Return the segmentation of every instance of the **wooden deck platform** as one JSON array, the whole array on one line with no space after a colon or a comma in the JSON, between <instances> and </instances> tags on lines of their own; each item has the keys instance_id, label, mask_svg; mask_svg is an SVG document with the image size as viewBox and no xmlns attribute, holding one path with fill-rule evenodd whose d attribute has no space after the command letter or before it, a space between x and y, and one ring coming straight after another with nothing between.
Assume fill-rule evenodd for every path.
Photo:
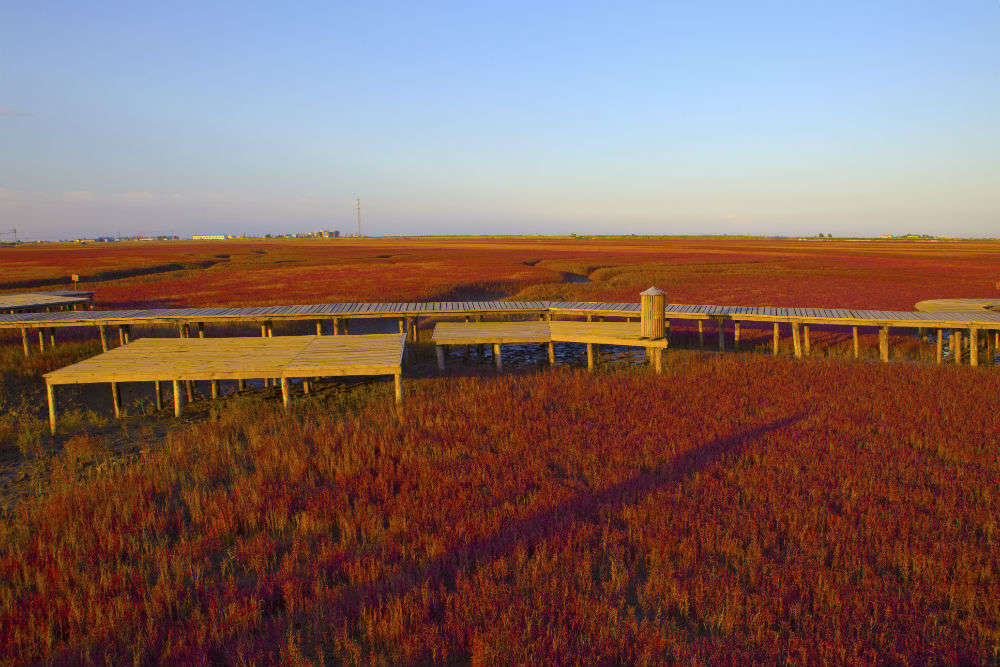
<instances>
[{"instance_id":1,"label":"wooden deck platform","mask_svg":"<svg viewBox=\"0 0 1000 667\"><path fill-rule=\"evenodd\" d=\"M295 378L390 375L394 377L397 403L402 400L401 385L402 363L406 340L404 334L372 334L347 336L298 336L218 338L148 338L140 339L83 361L45 374L49 404L50 426L54 434L56 415L54 387L58 385L90 383L112 383L112 390L118 410L116 384L120 382L155 382L159 399L159 382L173 382L175 415L181 412L179 382L196 380L243 380L257 378L274 378L280 380L285 406L289 400L288 379Z\"/></svg>"},{"instance_id":2,"label":"wooden deck platform","mask_svg":"<svg viewBox=\"0 0 1000 667\"><path fill-rule=\"evenodd\" d=\"M971 311L1000 309L1000 298L951 298L949 299L936 299L920 301L915 306L915 310L930 313L936 313L960 311Z\"/></svg>"},{"instance_id":3,"label":"wooden deck platform","mask_svg":"<svg viewBox=\"0 0 1000 667\"><path fill-rule=\"evenodd\" d=\"M662 368L662 352L669 346L666 338L655 340L642 338L640 334L640 324L636 322L599 322L555 321L530 322L485 322L467 323L441 322L435 325L431 340L436 344L438 367L444 369L444 348L449 345L469 345L492 344L494 357L498 369L502 367L502 355L501 348L502 344L537 343L548 344L550 363L554 363L555 358L553 344L558 342L581 343L587 346L588 368L593 369L595 364L594 345L615 345L645 348L658 373Z\"/></svg>"},{"instance_id":4,"label":"wooden deck platform","mask_svg":"<svg viewBox=\"0 0 1000 667\"><path fill-rule=\"evenodd\" d=\"M81 306L92 302L93 292L55 291L50 292L35 292L0 294L0 313L14 314L28 311Z\"/></svg>"}]
</instances>

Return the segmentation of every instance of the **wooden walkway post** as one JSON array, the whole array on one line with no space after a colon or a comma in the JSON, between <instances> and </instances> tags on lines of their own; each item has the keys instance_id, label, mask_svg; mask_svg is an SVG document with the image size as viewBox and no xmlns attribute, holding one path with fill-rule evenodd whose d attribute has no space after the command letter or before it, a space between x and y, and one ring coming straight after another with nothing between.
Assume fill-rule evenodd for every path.
<instances>
[{"instance_id":1,"label":"wooden walkway post","mask_svg":"<svg viewBox=\"0 0 1000 667\"><path fill-rule=\"evenodd\" d=\"M402 403L402 388L401 373L394 374L394 380L395 400L397 404Z\"/></svg>"},{"instance_id":2,"label":"wooden walkway post","mask_svg":"<svg viewBox=\"0 0 1000 667\"><path fill-rule=\"evenodd\" d=\"M200 338L204 338L205 336L204 327L204 323L200 321L197 325L198 331L198 337Z\"/></svg>"},{"instance_id":3,"label":"wooden walkway post","mask_svg":"<svg viewBox=\"0 0 1000 667\"><path fill-rule=\"evenodd\" d=\"M798 359L802 358L802 353L800 335L799 324L796 322L791 322L794 357Z\"/></svg>"},{"instance_id":4,"label":"wooden walkway post","mask_svg":"<svg viewBox=\"0 0 1000 667\"><path fill-rule=\"evenodd\" d=\"M28 332L27 328L23 327L20 329L21 333L22 341L24 357L30 357L30 347L28 337Z\"/></svg>"},{"instance_id":5,"label":"wooden walkway post","mask_svg":"<svg viewBox=\"0 0 1000 667\"><path fill-rule=\"evenodd\" d=\"M49 335L50 347L54 350L56 346L56 327L49 327Z\"/></svg>"},{"instance_id":6,"label":"wooden walkway post","mask_svg":"<svg viewBox=\"0 0 1000 667\"><path fill-rule=\"evenodd\" d=\"M219 381L214 379L210 381L210 391L212 399L217 399L219 395Z\"/></svg>"},{"instance_id":7,"label":"wooden walkway post","mask_svg":"<svg viewBox=\"0 0 1000 667\"><path fill-rule=\"evenodd\" d=\"M593 371L595 366L594 344L590 343L586 344L587 361L587 365L588 371Z\"/></svg>"},{"instance_id":8,"label":"wooden walkway post","mask_svg":"<svg viewBox=\"0 0 1000 667\"><path fill-rule=\"evenodd\" d=\"M282 397L283 406L286 411L288 410L289 406L290 399L289 394L288 379L283 376L280 379L280 385Z\"/></svg>"},{"instance_id":9,"label":"wooden walkway post","mask_svg":"<svg viewBox=\"0 0 1000 667\"><path fill-rule=\"evenodd\" d=\"M554 343L549 342L547 346L548 350L548 357L550 365L554 366L556 362L555 357Z\"/></svg>"},{"instance_id":10,"label":"wooden walkway post","mask_svg":"<svg viewBox=\"0 0 1000 667\"><path fill-rule=\"evenodd\" d=\"M734 323L734 349L738 350L740 341L741 322L737 319Z\"/></svg>"},{"instance_id":11,"label":"wooden walkway post","mask_svg":"<svg viewBox=\"0 0 1000 667\"><path fill-rule=\"evenodd\" d=\"M717 318L718 340L718 347L720 352L723 352L725 350L724 327L724 320L721 318Z\"/></svg>"},{"instance_id":12,"label":"wooden walkway post","mask_svg":"<svg viewBox=\"0 0 1000 667\"><path fill-rule=\"evenodd\" d=\"M340 324L339 322L339 318L332 318L331 323L332 335L339 335L340 333L339 328Z\"/></svg>"},{"instance_id":13,"label":"wooden walkway post","mask_svg":"<svg viewBox=\"0 0 1000 667\"><path fill-rule=\"evenodd\" d=\"M175 417L180 417L182 413L182 400L180 390L180 382L177 380L172 380L173 403L174 407L174 413Z\"/></svg>"},{"instance_id":14,"label":"wooden walkway post","mask_svg":"<svg viewBox=\"0 0 1000 667\"><path fill-rule=\"evenodd\" d=\"M245 390L246 388L246 380L242 378L241 378L237 380L237 390L241 392Z\"/></svg>"},{"instance_id":15,"label":"wooden walkway post","mask_svg":"<svg viewBox=\"0 0 1000 667\"><path fill-rule=\"evenodd\" d=\"M98 326L99 331L99 335L102 348L102 352L108 352L108 342L106 328L103 324Z\"/></svg>"},{"instance_id":16,"label":"wooden walkway post","mask_svg":"<svg viewBox=\"0 0 1000 667\"><path fill-rule=\"evenodd\" d=\"M40 352L45 352L45 344L44 329L39 327L38 332L38 343Z\"/></svg>"},{"instance_id":17,"label":"wooden walkway post","mask_svg":"<svg viewBox=\"0 0 1000 667\"><path fill-rule=\"evenodd\" d=\"M803 324L803 334L804 356L811 356L810 329L808 324Z\"/></svg>"},{"instance_id":18,"label":"wooden walkway post","mask_svg":"<svg viewBox=\"0 0 1000 667\"><path fill-rule=\"evenodd\" d=\"M780 334L779 325L778 321L773 323L772 346L772 355L777 356L779 352L779 342Z\"/></svg>"},{"instance_id":19,"label":"wooden walkway post","mask_svg":"<svg viewBox=\"0 0 1000 667\"><path fill-rule=\"evenodd\" d=\"M662 374L663 368L663 349L650 347L651 348L647 348L647 356L652 363L654 370L657 374Z\"/></svg>"},{"instance_id":20,"label":"wooden walkway post","mask_svg":"<svg viewBox=\"0 0 1000 667\"><path fill-rule=\"evenodd\" d=\"M120 393L119 388L117 382L111 382L111 391L112 397L115 416L117 418L121 418Z\"/></svg>"},{"instance_id":21,"label":"wooden walkway post","mask_svg":"<svg viewBox=\"0 0 1000 667\"><path fill-rule=\"evenodd\" d=\"M889 362L889 351L888 330L888 326L882 326L879 330L879 340L880 358L882 362Z\"/></svg>"},{"instance_id":22,"label":"wooden walkway post","mask_svg":"<svg viewBox=\"0 0 1000 667\"><path fill-rule=\"evenodd\" d=\"M651 340L661 340L666 337L665 298L665 293L654 286L652 286L640 294L640 337ZM657 373L662 372L662 348L647 347L647 355ZM592 371L595 363L593 344L587 344L588 370ZM550 361L554 364L554 350L551 342L549 346ZM722 340L721 323L720 321L720 345Z\"/></svg>"},{"instance_id":23,"label":"wooden walkway post","mask_svg":"<svg viewBox=\"0 0 1000 667\"><path fill-rule=\"evenodd\" d=\"M956 365L960 365L962 362L962 335L961 330L957 329L952 330L951 342L952 354L953 354Z\"/></svg>"},{"instance_id":24,"label":"wooden walkway post","mask_svg":"<svg viewBox=\"0 0 1000 667\"><path fill-rule=\"evenodd\" d=\"M160 380L154 381L155 395L155 405L157 411L162 410L162 398Z\"/></svg>"},{"instance_id":25,"label":"wooden walkway post","mask_svg":"<svg viewBox=\"0 0 1000 667\"><path fill-rule=\"evenodd\" d=\"M979 332L978 328L973 327L969 329L969 336L970 366L977 367L979 359L979 351L978 347L979 341Z\"/></svg>"},{"instance_id":26,"label":"wooden walkway post","mask_svg":"<svg viewBox=\"0 0 1000 667\"><path fill-rule=\"evenodd\" d=\"M493 351L496 369L498 371L502 370L502 363L501 346L498 342L493 345Z\"/></svg>"},{"instance_id":27,"label":"wooden walkway post","mask_svg":"<svg viewBox=\"0 0 1000 667\"><path fill-rule=\"evenodd\" d=\"M943 361L943 329L937 329L936 350L936 364L941 365Z\"/></svg>"},{"instance_id":28,"label":"wooden walkway post","mask_svg":"<svg viewBox=\"0 0 1000 667\"><path fill-rule=\"evenodd\" d=\"M640 337L652 340L659 340L665 337L666 330L665 323L665 293L653 286L640 294L641 302L640 308L641 312L640 323Z\"/></svg>"},{"instance_id":29,"label":"wooden walkway post","mask_svg":"<svg viewBox=\"0 0 1000 667\"><path fill-rule=\"evenodd\" d=\"M437 364L439 370L441 371L445 370L445 353L443 345L437 345L435 349L436 350Z\"/></svg>"},{"instance_id":30,"label":"wooden walkway post","mask_svg":"<svg viewBox=\"0 0 1000 667\"><path fill-rule=\"evenodd\" d=\"M702 320L697 320L699 347L704 347L704 329Z\"/></svg>"},{"instance_id":31,"label":"wooden walkway post","mask_svg":"<svg viewBox=\"0 0 1000 667\"><path fill-rule=\"evenodd\" d=\"M860 355L860 350L858 332L858 326L852 326L852 337L853 353L854 359L859 359Z\"/></svg>"},{"instance_id":32,"label":"wooden walkway post","mask_svg":"<svg viewBox=\"0 0 1000 667\"><path fill-rule=\"evenodd\" d=\"M54 386L46 381L46 390L48 406L48 410L50 430L51 434L54 436L56 432L56 406L55 401Z\"/></svg>"},{"instance_id":33,"label":"wooden walkway post","mask_svg":"<svg viewBox=\"0 0 1000 667\"><path fill-rule=\"evenodd\" d=\"M323 335L322 324L322 320L316 320L315 323L315 327L316 335Z\"/></svg>"}]
</instances>

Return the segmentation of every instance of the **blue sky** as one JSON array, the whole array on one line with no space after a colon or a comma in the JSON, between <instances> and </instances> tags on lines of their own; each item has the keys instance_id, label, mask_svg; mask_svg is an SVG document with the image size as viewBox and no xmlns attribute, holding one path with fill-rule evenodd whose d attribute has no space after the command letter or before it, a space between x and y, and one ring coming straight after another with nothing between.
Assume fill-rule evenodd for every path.
<instances>
[{"instance_id":1,"label":"blue sky","mask_svg":"<svg viewBox=\"0 0 1000 667\"><path fill-rule=\"evenodd\" d=\"M873 235L912 232L1000 237L1000 2L590 3L287 3L122 3L85 1L0 4L0 230L16 227L23 238L59 238L115 233L279 232L352 227L353 197L362 197L366 231L373 234L464 233L705 233Z\"/></svg>"}]
</instances>

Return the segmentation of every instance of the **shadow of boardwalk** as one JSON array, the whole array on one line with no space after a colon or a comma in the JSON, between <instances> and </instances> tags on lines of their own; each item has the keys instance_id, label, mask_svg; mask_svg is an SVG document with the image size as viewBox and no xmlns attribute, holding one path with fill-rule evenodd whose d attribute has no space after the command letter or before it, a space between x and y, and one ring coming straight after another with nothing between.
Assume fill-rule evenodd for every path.
<instances>
[{"instance_id":1,"label":"shadow of boardwalk","mask_svg":"<svg viewBox=\"0 0 1000 667\"><path fill-rule=\"evenodd\" d=\"M806 414L800 413L700 445L684 452L655 471L645 472L602 490L583 492L551 508L514 521L497 533L470 542L446 553L424 565L405 570L389 580L371 586L348 589L342 598L339 613L344 621L356 619L363 609L374 608L393 599L402 597L426 584L451 584L460 569L472 570L509 554L520 544L531 547L562 532L574 523L596 520L601 512L615 511L628 505L640 502L650 494L675 486L690 476L707 469L728 455L737 455L750 443L769 433L778 431L801 420Z\"/></svg>"}]
</instances>

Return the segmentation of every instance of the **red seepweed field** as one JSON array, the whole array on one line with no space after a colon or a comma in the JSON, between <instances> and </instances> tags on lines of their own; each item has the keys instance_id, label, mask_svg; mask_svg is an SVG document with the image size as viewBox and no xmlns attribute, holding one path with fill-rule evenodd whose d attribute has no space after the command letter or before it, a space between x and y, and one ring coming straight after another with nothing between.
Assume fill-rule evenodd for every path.
<instances>
[{"instance_id":1,"label":"red seepweed field","mask_svg":"<svg viewBox=\"0 0 1000 667\"><path fill-rule=\"evenodd\" d=\"M107 419L107 397L79 390L55 439L45 435L40 373L96 352L85 337L24 361L14 337L3 348L0 392L4 511L0 536L0 664L360 664L537 665L792 664L990 665L1000 661L1000 378L997 369L921 364L923 342L899 339L895 364L840 358L841 331L818 335L815 358L799 361L752 352L712 353L685 345L682 332L661 377L641 367L521 369L500 374L471 361L439 376L417 361L399 409L385 383L327 382L284 414L271 389L198 402L182 422L151 411L148 397L136 393L122 423ZM450 238L134 244L0 248L0 283L11 292L28 282L43 289L77 272L102 307L299 303L487 298L636 301L638 292L654 283L675 303L911 309L922 298L998 296L1000 244L741 239L454 239Z\"/></svg>"}]
</instances>

